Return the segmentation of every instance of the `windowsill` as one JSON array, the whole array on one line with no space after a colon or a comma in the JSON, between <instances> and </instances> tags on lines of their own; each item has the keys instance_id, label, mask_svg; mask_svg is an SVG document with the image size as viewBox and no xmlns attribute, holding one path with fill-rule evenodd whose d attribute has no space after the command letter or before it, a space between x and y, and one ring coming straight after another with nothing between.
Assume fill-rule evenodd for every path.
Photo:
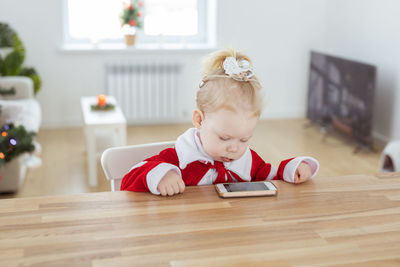
<instances>
[{"instance_id":1,"label":"windowsill","mask_svg":"<svg viewBox=\"0 0 400 267\"><path fill-rule=\"evenodd\" d=\"M155 52L172 52L176 51L183 52L181 51L194 52L205 52L210 51L215 49L217 47L215 45L201 44L142 44L138 43L133 46L128 46L123 43L115 43L113 44L65 44L61 46L60 51L69 53L82 52L94 52L103 53L113 52L132 53Z\"/></svg>"}]
</instances>

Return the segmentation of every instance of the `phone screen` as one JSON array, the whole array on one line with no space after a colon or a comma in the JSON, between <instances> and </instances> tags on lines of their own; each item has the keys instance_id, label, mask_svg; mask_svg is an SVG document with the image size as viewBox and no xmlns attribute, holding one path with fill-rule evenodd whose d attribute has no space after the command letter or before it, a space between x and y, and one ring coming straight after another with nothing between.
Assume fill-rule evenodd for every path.
<instances>
[{"instance_id":1,"label":"phone screen","mask_svg":"<svg viewBox=\"0 0 400 267\"><path fill-rule=\"evenodd\" d=\"M227 191L228 192L232 192L251 191L256 191L269 190L269 188L263 183L258 183L247 182L243 183L225 184L223 184Z\"/></svg>"}]
</instances>

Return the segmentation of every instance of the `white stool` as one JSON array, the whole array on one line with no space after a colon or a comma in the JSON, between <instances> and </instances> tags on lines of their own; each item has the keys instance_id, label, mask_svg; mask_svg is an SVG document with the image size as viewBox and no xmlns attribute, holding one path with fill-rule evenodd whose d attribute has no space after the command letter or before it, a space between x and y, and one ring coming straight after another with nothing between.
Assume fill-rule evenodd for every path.
<instances>
[{"instance_id":1,"label":"white stool","mask_svg":"<svg viewBox=\"0 0 400 267\"><path fill-rule=\"evenodd\" d=\"M113 110L103 111L92 111L90 106L97 103L97 97L81 97L81 107L83 116L85 137L86 138L87 150L88 172L90 186L97 186L97 160L98 152L101 153L106 148L112 146L121 146L126 145L126 120L120 108L117 104L115 98L111 96L106 96L107 102L116 106ZM114 138L111 145L104 140L110 137Z\"/></svg>"}]
</instances>

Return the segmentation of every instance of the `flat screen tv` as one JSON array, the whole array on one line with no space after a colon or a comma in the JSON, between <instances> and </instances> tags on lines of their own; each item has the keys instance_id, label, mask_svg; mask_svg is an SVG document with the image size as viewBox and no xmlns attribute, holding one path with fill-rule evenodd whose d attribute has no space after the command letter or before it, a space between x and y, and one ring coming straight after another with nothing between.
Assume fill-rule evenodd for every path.
<instances>
[{"instance_id":1,"label":"flat screen tv","mask_svg":"<svg viewBox=\"0 0 400 267\"><path fill-rule=\"evenodd\" d=\"M376 66L312 51L311 53L308 92L307 118L327 129L333 129L345 134L353 139L359 144L366 145L372 147L372 128L373 108L376 77Z\"/></svg>"}]
</instances>

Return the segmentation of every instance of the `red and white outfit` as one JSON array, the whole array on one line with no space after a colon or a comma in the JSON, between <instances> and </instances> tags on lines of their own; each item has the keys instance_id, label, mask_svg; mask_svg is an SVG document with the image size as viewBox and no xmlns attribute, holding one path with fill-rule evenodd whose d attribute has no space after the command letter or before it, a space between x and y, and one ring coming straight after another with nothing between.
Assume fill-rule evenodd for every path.
<instances>
[{"instance_id":1,"label":"red and white outfit","mask_svg":"<svg viewBox=\"0 0 400 267\"><path fill-rule=\"evenodd\" d=\"M227 182L242 182L272 180L283 180L293 183L296 170L301 162L305 162L309 164L312 170L312 177L315 176L319 168L319 164L317 160L311 157L296 157L282 161L277 169L270 164L265 162L258 154L249 148L245 152L241 158L228 162L223 162L215 161L204 151L199 138L199 131L195 128L190 128L178 138L174 148L169 148L162 151L158 154L145 160L134 166L124 177L121 184L121 190L144 192L149 191L154 194L160 194L157 188L160 181L167 172L172 170L179 174L183 180L186 186L205 185Z\"/></svg>"}]
</instances>

